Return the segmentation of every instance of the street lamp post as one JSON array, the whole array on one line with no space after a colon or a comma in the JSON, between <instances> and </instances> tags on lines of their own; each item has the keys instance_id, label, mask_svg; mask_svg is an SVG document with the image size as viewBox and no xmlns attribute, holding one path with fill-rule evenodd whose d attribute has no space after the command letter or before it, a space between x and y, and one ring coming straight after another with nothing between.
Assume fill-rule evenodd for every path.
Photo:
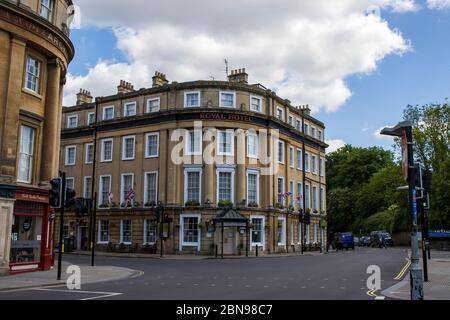
<instances>
[{"instance_id":1,"label":"street lamp post","mask_svg":"<svg viewBox=\"0 0 450 320\"><path fill-rule=\"evenodd\" d=\"M413 149L412 122L406 121L398 124L393 128L384 128L381 132L382 135L386 135L400 137L402 138L402 147L403 169L404 175L408 182L409 203L411 214L411 258L410 281L411 300L423 300L423 284L422 271L419 262L418 228L417 225L417 213L416 192L414 174L415 176Z\"/></svg>"}]
</instances>

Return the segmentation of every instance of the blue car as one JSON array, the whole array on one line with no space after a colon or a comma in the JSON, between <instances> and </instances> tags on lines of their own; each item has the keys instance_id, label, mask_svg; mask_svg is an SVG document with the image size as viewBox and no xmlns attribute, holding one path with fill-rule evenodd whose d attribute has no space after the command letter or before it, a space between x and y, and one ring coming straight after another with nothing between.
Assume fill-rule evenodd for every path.
<instances>
[{"instance_id":1,"label":"blue car","mask_svg":"<svg viewBox=\"0 0 450 320\"><path fill-rule=\"evenodd\" d=\"M339 233L335 234L334 240L332 244L333 249L339 250L350 249L354 250L355 248L355 244L353 234L350 232L346 232L344 233Z\"/></svg>"}]
</instances>

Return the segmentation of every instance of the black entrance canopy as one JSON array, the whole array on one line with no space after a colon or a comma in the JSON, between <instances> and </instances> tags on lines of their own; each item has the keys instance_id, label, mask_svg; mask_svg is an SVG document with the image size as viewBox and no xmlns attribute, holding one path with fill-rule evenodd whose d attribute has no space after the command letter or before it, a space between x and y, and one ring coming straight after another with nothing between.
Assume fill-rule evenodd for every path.
<instances>
[{"instance_id":1,"label":"black entrance canopy","mask_svg":"<svg viewBox=\"0 0 450 320\"><path fill-rule=\"evenodd\" d=\"M246 237L246 256L248 256L248 241L249 219L245 217L237 211L231 208L226 208L217 216L213 220L215 226L218 226L220 223L222 235L221 254L222 259L223 257L224 233L224 227L245 227Z\"/></svg>"}]
</instances>

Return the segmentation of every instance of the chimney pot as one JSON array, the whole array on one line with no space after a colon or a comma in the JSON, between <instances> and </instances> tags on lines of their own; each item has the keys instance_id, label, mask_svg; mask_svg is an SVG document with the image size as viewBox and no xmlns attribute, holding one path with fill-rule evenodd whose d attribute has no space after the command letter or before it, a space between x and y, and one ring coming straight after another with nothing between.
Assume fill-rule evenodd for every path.
<instances>
[{"instance_id":1,"label":"chimney pot","mask_svg":"<svg viewBox=\"0 0 450 320\"><path fill-rule=\"evenodd\" d=\"M236 69L232 70L231 71L231 75L228 76L229 83L230 82L243 83L248 84L248 75L245 70L245 68Z\"/></svg>"}]
</instances>

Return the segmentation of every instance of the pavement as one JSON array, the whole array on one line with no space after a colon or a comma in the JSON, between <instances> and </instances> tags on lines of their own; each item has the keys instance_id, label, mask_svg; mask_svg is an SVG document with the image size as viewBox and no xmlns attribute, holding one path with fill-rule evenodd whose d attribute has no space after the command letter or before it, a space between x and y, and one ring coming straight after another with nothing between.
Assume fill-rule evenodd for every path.
<instances>
[{"instance_id":1,"label":"pavement","mask_svg":"<svg viewBox=\"0 0 450 320\"><path fill-rule=\"evenodd\" d=\"M431 251L431 260L428 260L428 281L424 283L423 287L424 289L424 300L450 300L450 252L440 251ZM381 292L385 296L395 299L410 300L410 283L409 272L407 272L403 280L397 284ZM423 263L421 258L420 263L421 268L423 268Z\"/></svg>"},{"instance_id":2,"label":"pavement","mask_svg":"<svg viewBox=\"0 0 450 320\"><path fill-rule=\"evenodd\" d=\"M103 257L126 258L153 259L176 260L198 260L217 259L221 259L220 255L216 258L215 256L203 255L181 254L164 254L162 258L159 254L153 254L131 253L124 253L106 252L96 251L95 254L96 257ZM289 257L302 256L301 252L297 251L297 252L271 254L259 253L257 258L254 253L249 253L248 257L245 256L245 254L238 256L224 256L224 259L237 259L260 258L272 258ZM82 256L91 256L91 252L85 251L75 251L70 253L65 253L66 256L73 256L77 255ZM308 251L303 253L304 256L315 256L323 254L318 251Z\"/></svg>"},{"instance_id":3,"label":"pavement","mask_svg":"<svg viewBox=\"0 0 450 320\"><path fill-rule=\"evenodd\" d=\"M379 249L358 247L354 250L333 252L327 254L305 255L294 253L287 255L274 255L269 258L261 257L254 257L235 259L144 259L124 257L97 256L95 269L99 268L98 276L111 266L143 271L134 277L128 277L116 280L110 280L106 277L99 279L94 283L86 283L82 280L82 290L70 290L64 285L16 290L0 291L0 300L132 300L303 300L374 300L383 299L379 292L369 291L366 285L369 276L368 267L376 265L381 269L381 285L383 289L391 287L398 282L395 277L404 267L408 250L399 248ZM83 267L90 264L90 256L64 254L64 260Z\"/></svg>"},{"instance_id":4,"label":"pavement","mask_svg":"<svg viewBox=\"0 0 450 320\"><path fill-rule=\"evenodd\" d=\"M65 285L70 274L66 273L68 267L72 265L70 262L63 262L61 276L61 280L57 280L57 268L47 271L30 272L0 277L0 292L20 289L35 288L48 287L52 286ZM142 274L142 272L128 268L113 266L99 266L94 268L88 265L79 265L81 273L81 282L83 285L109 281L115 281L138 276Z\"/></svg>"}]
</instances>

